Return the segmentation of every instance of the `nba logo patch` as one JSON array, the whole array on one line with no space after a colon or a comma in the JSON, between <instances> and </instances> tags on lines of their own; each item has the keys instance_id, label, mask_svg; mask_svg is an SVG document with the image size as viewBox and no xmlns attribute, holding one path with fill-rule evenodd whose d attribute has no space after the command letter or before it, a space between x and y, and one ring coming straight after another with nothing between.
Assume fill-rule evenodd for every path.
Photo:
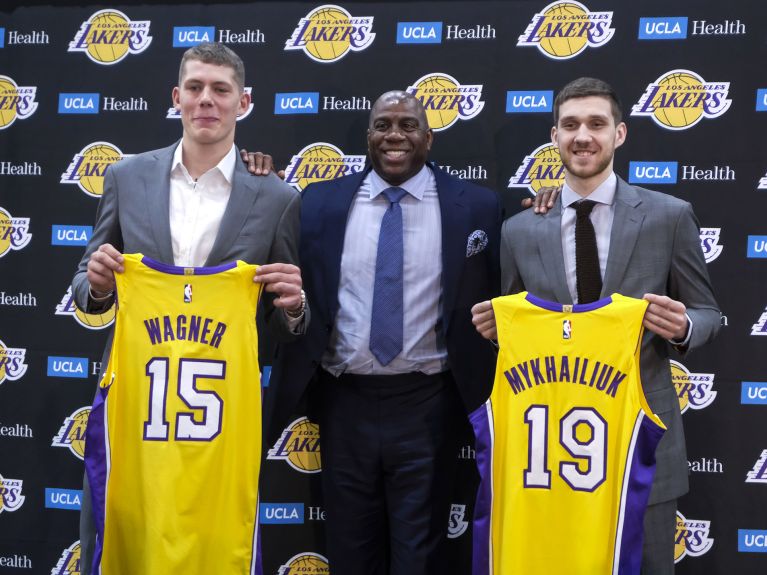
<instances>
[{"instance_id":1,"label":"nba logo patch","mask_svg":"<svg viewBox=\"0 0 767 575\"><path fill-rule=\"evenodd\" d=\"M565 319L564 321L563 319L563 330L562 335L563 339L567 340L571 339L571 322L569 319Z\"/></svg>"},{"instance_id":2,"label":"nba logo patch","mask_svg":"<svg viewBox=\"0 0 767 575\"><path fill-rule=\"evenodd\" d=\"M192 285L190 284L185 284L184 289L184 303L191 303L192 301Z\"/></svg>"}]
</instances>

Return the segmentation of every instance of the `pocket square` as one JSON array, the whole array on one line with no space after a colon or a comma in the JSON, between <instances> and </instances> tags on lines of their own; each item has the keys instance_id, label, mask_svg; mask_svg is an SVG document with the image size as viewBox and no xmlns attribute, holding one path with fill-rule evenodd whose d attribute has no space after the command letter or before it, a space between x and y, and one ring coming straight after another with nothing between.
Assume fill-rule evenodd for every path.
<instances>
[{"instance_id":1,"label":"pocket square","mask_svg":"<svg viewBox=\"0 0 767 575\"><path fill-rule=\"evenodd\" d=\"M482 230L475 230L469 235L467 244L466 255L467 258L477 254L484 250L487 246L488 242L488 238L486 232Z\"/></svg>"}]
</instances>

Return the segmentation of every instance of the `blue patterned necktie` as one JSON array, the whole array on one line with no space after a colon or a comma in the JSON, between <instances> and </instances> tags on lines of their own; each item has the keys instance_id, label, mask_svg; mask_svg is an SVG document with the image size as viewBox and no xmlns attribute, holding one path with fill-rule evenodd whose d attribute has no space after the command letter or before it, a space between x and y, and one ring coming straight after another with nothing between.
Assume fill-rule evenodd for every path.
<instances>
[{"instance_id":1,"label":"blue patterned necktie","mask_svg":"<svg viewBox=\"0 0 767 575\"><path fill-rule=\"evenodd\" d=\"M403 350L403 237L402 212L399 202L407 192L403 188L391 187L382 191L391 204L382 218L378 244L374 285L369 348L381 365L386 366Z\"/></svg>"}]
</instances>

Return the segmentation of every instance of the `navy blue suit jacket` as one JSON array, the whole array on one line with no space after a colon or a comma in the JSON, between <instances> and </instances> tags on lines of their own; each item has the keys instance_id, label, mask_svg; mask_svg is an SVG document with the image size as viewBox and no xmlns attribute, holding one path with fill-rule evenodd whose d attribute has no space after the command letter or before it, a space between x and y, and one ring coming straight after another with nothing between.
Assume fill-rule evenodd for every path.
<instances>
[{"instance_id":1,"label":"navy blue suit jacket","mask_svg":"<svg viewBox=\"0 0 767 575\"><path fill-rule=\"evenodd\" d=\"M471 411L485 401L492 387L496 359L492 346L477 333L471 321L471 306L494 297L500 292L499 250L500 244L501 209L496 192L452 176L430 163L435 177L441 212L442 234L442 316L440 328L445 336L449 366L467 411ZM279 345L264 409L266 441L273 444L297 407L318 369L329 340L339 306L338 297L340 267L347 218L353 199L368 171L369 166L365 171L333 180L311 184L303 192L301 212L301 233L299 256L304 288L313 314L306 334L295 341ZM476 230L485 231L489 242L482 252L467 256L468 237Z\"/></svg>"}]
</instances>

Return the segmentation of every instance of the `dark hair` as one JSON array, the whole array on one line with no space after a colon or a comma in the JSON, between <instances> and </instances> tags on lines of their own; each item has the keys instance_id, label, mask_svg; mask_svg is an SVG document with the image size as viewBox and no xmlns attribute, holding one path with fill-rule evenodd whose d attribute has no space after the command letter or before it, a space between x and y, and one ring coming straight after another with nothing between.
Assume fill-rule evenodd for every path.
<instances>
[{"instance_id":1,"label":"dark hair","mask_svg":"<svg viewBox=\"0 0 767 575\"><path fill-rule=\"evenodd\" d=\"M598 96L603 97L609 100L613 117L616 125L622 121L622 105L614 89L606 82L599 79L588 77L582 77L570 82L561 89L557 95L554 102L553 109L554 125L558 125L559 115L559 108L566 101L575 98L580 98L592 96Z\"/></svg>"},{"instance_id":2,"label":"dark hair","mask_svg":"<svg viewBox=\"0 0 767 575\"><path fill-rule=\"evenodd\" d=\"M233 69L236 82L241 92L244 88L245 74L243 61L236 53L226 46L220 43L205 42L188 49L183 54L179 69L178 85L181 86L183 79L186 61L195 60L205 63L229 67Z\"/></svg>"}]
</instances>

